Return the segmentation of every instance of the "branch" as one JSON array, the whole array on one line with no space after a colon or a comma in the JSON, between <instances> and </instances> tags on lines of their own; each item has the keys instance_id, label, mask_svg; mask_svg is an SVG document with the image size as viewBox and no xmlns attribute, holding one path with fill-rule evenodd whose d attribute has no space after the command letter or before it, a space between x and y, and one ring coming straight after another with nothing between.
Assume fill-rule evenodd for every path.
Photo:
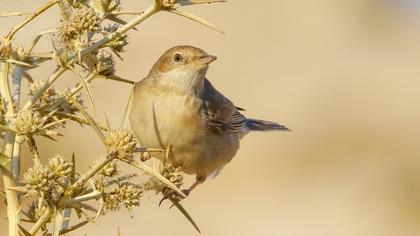
<instances>
[{"instance_id":1,"label":"branch","mask_svg":"<svg viewBox=\"0 0 420 236\"><path fill-rule=\"evenodd\" d=\"M18 25L12 28L12 30L7 34L6 38L9 42L11 40L16 33L18 31L35 18L44 12L52 6L58 2L58 0L51 0L45 4L40 8L33 13L22 22Z\"/></svg>"}]
</instances>

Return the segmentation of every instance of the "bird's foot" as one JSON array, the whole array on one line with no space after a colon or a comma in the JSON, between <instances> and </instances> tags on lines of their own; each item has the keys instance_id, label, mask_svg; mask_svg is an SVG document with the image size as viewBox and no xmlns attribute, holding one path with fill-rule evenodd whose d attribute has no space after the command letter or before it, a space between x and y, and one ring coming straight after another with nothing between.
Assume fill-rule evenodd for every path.
<instances>
[{"instance_id":1,"label":"bird's foot","mask_svg":"<svg viewBox=\"0 0 420 236\"><path fill-rule=\"evenodd\" d=\"M168 199L174 200L178 202L185 198L185 197L180 195L180 194L173 190L169 188L165 187L162 191L163 197L160 201L159 204L160 207L163 202L164 201ZM190 190L188 189L185 189L181 190L185 195L186 196L188 196L190 192Z\"/></svg>"}]
</instances>

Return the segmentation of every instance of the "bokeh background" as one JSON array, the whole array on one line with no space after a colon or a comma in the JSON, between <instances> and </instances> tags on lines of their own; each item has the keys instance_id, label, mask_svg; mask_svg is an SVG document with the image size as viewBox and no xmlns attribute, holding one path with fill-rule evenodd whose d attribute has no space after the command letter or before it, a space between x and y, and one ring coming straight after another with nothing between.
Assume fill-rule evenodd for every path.
<instances>
[{"instance_id":1,"label":"bokeh background","mask_svg":"<svg viewBox=\"0 0 420 236\"><path fill-rule=\"evenodd\" d=\"M218 177L205 183L183 202L206 236L225 235L340 236L420 236L420 25L420 0L340 0L294 1L280 0L270 1L232 0L224 4L198 6L185 9L209 20L225 30L227 35L219 34L193 22L164 12L155 15L129 34L130 43L124 56L125 60L117 64L117 75L133 80L139 80L146 75L152 64L166 48L181 44L192 44L220 58L211 67L207 76L215 86L239 106L247 109L246 115L280 122L294 130L289 133L253 133L245 138L237 155ZM150 196L142 200L142 205L133 212L134 218L127 213L111 213L70 235L117 235L117 227L122 235L199 235L176 209L168 210L168 205L158 208L159 196ZM39 139L44 157L57 153L70 157L72 152L77 153L79 170L86 170L89 163L104 151L92 130L75 126L65 131L66 136L55 144ZM130 88L112 81L96 81L93 85L93 93L98 109L98 117L103 120L105 112L115 128L119 126ZM18 34L16 41L27 45L33 34L57 25L57 8L32 23L30 27ZM0 11L31 11L46 1L30 0L0 0ZM126 10L140 10L147 8L148 1L124 0L123 5ZM4 34L22 17L0 18L0 33ZM54 61L49 66L33 71L35 79L45 79L54 69ZM78 82L70 73L57 86L67 86ZM6 210L1 206L0 231L6 232ZM40 51L49 47L49 40L44 40L39 47Z\"/></svg>"}]
</instances>

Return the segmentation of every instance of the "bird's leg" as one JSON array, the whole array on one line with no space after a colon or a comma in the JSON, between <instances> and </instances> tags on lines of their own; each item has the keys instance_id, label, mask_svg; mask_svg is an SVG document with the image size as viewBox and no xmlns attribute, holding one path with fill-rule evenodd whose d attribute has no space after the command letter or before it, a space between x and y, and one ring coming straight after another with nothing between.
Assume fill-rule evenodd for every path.
<instances>
[{"instance_id":1,"label":"bird's leg","mask_svg":"<svg viewBox=\"0 0 420 236\"><path fill-rule=\"evenodd\" d=\"M188 196L190 192L194 189L199 185L203 183L206 179L206 177L204 176L198 176L197 175L196 180L190 187L190 188L182 190L186 196Z\"/></svg>"},{"instance_id":2,"label":"bird's leg","mask_svg":"<svg viewBox=\"0 0 420 236\"><path fill-rule=\"evenodd\" d=\"M178 201L184 199L184 197L180 196L178 193L173 190L166 187L162 190L162 193L164 196L159 203L159 207L161 205L163 201L169 198L170 198L174 199ZM198 176L197 175L196 180L188 189L186 189L180 190L187 196L189 196L190 192L206 180L206 177L204 176Z\"/></svg>"}]
</instances>

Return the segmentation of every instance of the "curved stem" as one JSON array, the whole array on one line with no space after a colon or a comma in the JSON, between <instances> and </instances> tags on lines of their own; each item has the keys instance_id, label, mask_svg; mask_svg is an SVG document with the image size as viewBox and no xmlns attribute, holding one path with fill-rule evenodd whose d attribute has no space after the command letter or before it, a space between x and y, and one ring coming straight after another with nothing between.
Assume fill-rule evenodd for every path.
<instances>
[{"instance_id":1,"label":"curved stem","mask_svg":"<svg viewBox=\"0 0 420 236\"><path fill-rule=\"evenodd\" d=\"M41 14L49 8L58 2L58 0L51 0L45 4L31 15L28 17L18 25L12 28L12 29L8 34L6 37L8 40L11 40L16 33L27 24L35 18Z\"/></svg>"},{"instance_id":2,"label":"curved stem","mask_svg":"<svg viewBox=\"0 0 420 236\"><path fill-rule=\"evenodd\" d=\"M19 229L18 225L20 224L20 210L19 202L18 193L10 189L16 186L14 179L12 167L11 165L6 166L8 167L2 169L2 175L7 204L7 213L9 225L9 235L11 236L18 235ZM10 122L10 118L13 117L14 113L13 99L12 98L9 85L9 71L10 65L7 63L2 63L0 71L0 93L6 105L5 108L6 123L6 127L8 127ZM15 139L15 134L10 131L6 131L4 137L3 151L4 155L11 159L12 159L14 151Z\"/></svg>"}]
</instances>

